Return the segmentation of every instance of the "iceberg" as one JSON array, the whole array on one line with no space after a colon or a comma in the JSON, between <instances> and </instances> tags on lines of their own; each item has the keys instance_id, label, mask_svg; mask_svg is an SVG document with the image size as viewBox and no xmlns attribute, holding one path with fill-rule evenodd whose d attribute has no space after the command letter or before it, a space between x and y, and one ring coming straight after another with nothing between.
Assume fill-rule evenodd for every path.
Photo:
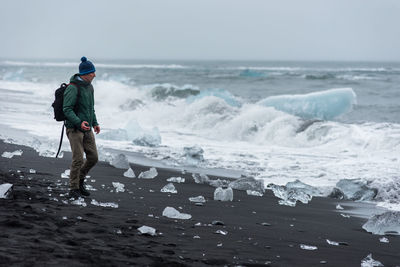
<instances>
[{"instance_id":1,"label":"iceberg","mask_svg":"<svg viewBox=\"0 0 400 267\"><path fill-rule=\"evenodd\" d=\"M373 267L384 266L381 262L377 261L372 258L372 254L369 254L368 256L361 261L361 267Z\"/></svg>"},{"instance_id":2,"label":"iceberg","mask_svg":"<svg viewBox=\"0 0 400 267\"><path fill-rule=\"evenodd\" d=\"M20 156L24 153L23 152L22 150L17 150L13 152L4 152L2 153L2 157L7 158L12 158L14 156Z\"/></svg>"},{"instance_id":3,"label":"iceberg","mask_svg":"<svg viewBox=\"0 0 400 267\"><path fill-rule=\"evenodd\" d=\"M148 170L149 171L141 172L138 177L138 178L147 179L151 179L155 178L158 174L157 170L155 170L157 169L153 167Z\"/></svg>"},{"instance_id":4,"label":"iceberg","mask_svg":"<svg viewBox=\"0 0 400 267\"><path fill-rule=\"evenodd\" d=\"M126 155L122 154L117 154L119 155L114 156L111 161L110 164L116 168L121 169L126 169L130 168L130 166L127 158Z\"/></svg>"},{"instance_id":5,"label":"iceberg","mask_svg":"<svg viewBox=\"0 0 400 267\"><path fill-rule=\"evenodd\" d=\"M155 228L143 225L144 226L142 226L136 229L141 233L141 234L155 236L156 234L156 230Z\"/></svg>"},{"instance_id":6,"label":"iceberg","mask_svg":"<svg viewBox=\"0 0 400 267\"><path fill-rule=\"evenodd\" d=\"M126 172L123 173L124 177L131 178L135 178L136 176L134 172L130 167Z\"/></svg>"},{"instance_id":7,"label":"iceberg","mask_svg":"<svg viewBox=\"0 0 400 267\"><path fill-rule=\"evenodd\" d=\"M382 214L376 215L375 215L368 219L368 221L361 227L368 232L379 235L391 234L400 235L400 212L398 211L388 211Z\"/></svg>"},{"instance_id":8,"label":"iceberg","mask_svg":"<svg viewBox=\"0 0 400 267\"><path fill-rule=\"evenodd\" d=\"M160 191L164 193L171 193L176 194L177 192L176 188L175 187L172 183L169 183L163 187Z\"/></svg>"},{"instance_id":9,"label":"iceberg","mask_svg":"<svg viewBox=\"0 0 400 267\"><path fill-rule=\"evenodd\" d=\"M13 191L13 184L7 183L5 183L0 185L0 199L10 199Z\"/></svg>"},{"instance_id":10,"label":"iceberg","mask_svg":"<svg viewBox=\"0 0 400 267\"><path fill-rule=\"evenodd\" d=\"M356 93L350 88L341 88L337 89L334 89L306 94L300 95L281 95L268 97L258 102L259 105L271 107L281 111L307 119L312 119L331 120L352 110L353 105L356 104Z\"/></svg>"},{"instance_id":11,"label":"iceberg","mask_svg":"<svg viewBox=\"0 0 400 267\"><path fill-rule=\"evenodd\" d=\"M214 193L214 200L225 201L233 201L233 192L232 188L228 187L227 189L223 189L222 187L217 187Z\"/></svg>"},{"instance_id":12,"label":"iceberg","mask_svg":"<svg viewBox=\"0 0 400 267\"><path fill-rule=\"evenodd\" d=\"M169 218L178 219L191 219L192 216L190 214L180 213L179 211L172 207L166 207L161 215Z\"/></svg>"},{"instance_id":13,"label":"iceberg","mask_svg":"<svg viewBox=\"0 0 400 267\"><path fill-rule=\"evenodd\" d=\"M359 179L343 179L336 183L336 187L329 196L339 198L343 195L344 199L355 200L362 200L360 201L370 200L374 199L377 194L378 190L375 188L369 188L366 183Z\"/></svg>"}]
</instances>

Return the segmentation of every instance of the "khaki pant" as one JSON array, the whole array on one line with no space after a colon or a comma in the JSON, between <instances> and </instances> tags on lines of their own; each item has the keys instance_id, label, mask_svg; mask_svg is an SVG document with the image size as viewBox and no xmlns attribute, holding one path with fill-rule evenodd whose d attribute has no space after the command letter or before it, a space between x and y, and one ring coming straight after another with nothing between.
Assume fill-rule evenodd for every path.
<instances>
[{"instance_id":1,"label":"khaki pant","mask_svg":"<svg viewBox=\"0 0 400 267\"><path fill-rule=\"evenodd\" d=\"M96 146L95 139L93 132L89 131L84 133L78 130L71 128L67 128L66 133L70 143L72 154L72 163L70 169L70 189L79 189L79 181L85 179L85 177L91 168L97 163L98 159L98 154ZM84 162L83 154L86 153L86 159Z\"/></svg>"}]
</instances>

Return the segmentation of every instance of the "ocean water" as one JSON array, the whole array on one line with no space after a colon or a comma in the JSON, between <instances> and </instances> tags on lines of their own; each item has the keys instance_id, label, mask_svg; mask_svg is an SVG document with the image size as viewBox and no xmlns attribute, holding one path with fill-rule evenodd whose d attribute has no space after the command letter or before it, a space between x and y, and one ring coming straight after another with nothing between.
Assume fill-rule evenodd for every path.
<instances>
[{"instance_id":1,"label":"ocean water","mask_svg":"<svg viewBox=\"0 0 400 267\"><path fill-rule=\"evenodd\" d=\"M400 63L331 62L189 61L110 61L93 60L97 70L94 82L97 118L103 130L96 140L102 158L108 158L110 154L125 153L131 160L143 163L146 159L179 169L200 168L210 170L230 170L224 173L236 176L241 174L250 175L264 180L265 185L270 184L282 185L297 180L328 192L342 179L358 179L379 190L375 201L386 207L399 208L400 199ZM76 72L79 61L63 60L56 61L0 60L0 138L16 143L32 146L45 156L54 156L58 146L61 124L54 120L51 106L54 96L54 90ZM65 138L62 149L67 152L70 146ZM192 157L188 157L188 151L192 151Z\"/></svg>"}]
</instances>

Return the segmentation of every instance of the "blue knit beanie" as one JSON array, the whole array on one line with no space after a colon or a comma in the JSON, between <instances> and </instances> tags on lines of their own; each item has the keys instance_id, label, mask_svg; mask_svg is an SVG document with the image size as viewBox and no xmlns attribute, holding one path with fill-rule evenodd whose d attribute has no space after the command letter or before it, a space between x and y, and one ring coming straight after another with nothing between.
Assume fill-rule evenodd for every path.
<instances>
[{"instance_id":1,"label":"blue knit beanie","mask_svg":"<svg viewBox=\"0 0 400 267\"><path fill-rule=\"evenodd\" d=\"M95 72L96 71L94 66L92 62L88 61L86 57L82 57L81 60L82 61L79 66L79 74L82 75L83 75Z\"/></svg>"}]
</instances>

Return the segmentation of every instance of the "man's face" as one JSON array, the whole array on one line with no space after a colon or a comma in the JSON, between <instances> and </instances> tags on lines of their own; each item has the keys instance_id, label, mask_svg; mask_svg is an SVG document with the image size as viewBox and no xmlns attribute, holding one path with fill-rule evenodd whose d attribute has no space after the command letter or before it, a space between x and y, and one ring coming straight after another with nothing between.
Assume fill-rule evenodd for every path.
<instances>
[{"instance_id":1,"label":"man's face","mask_svg":"<svg viewBox=\"0 0 400 267\"><path fill-rule=\"evenodd\" d=\"M82 75L81 78L87 82L91 83L92 81L96 76L95 72L91 73L85 75Z\"/></svg>"}]
</instances>

